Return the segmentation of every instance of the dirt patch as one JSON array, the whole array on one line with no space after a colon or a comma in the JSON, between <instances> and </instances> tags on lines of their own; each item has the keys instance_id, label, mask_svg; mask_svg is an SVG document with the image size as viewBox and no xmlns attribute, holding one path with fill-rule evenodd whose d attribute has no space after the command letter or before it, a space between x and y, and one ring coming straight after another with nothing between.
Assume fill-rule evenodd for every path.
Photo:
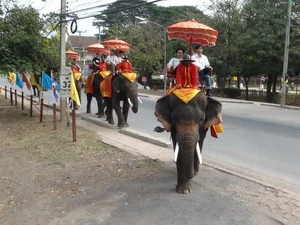
<instances>
[{"instance_id":1,"label":"dirt patch","mask_svg":"<svg viewBox=\"0 0 300 225\"><path fill-rule=\"evenodd\" d=\"M105 199L105 192L115 185L119 185L124 181L136 181L161 169L156 162L144 157L134 156L117 148L104 144L95 133L82 128L77 129L77 142L73 142L71 127L64 126L58 123L55 131L52 118L45 116L43 122L39 122L39 116L36 112L32 118L27 110L21 110L20 107L10 106L10 102L4 99L4 96L0 95L0 163L1 167L0 174L0 224L56 224L54 219L65 213L73 204L82 204L82 201L92 201L95 196L90 193L101 193Z\"/></svg>"}]
</instances>

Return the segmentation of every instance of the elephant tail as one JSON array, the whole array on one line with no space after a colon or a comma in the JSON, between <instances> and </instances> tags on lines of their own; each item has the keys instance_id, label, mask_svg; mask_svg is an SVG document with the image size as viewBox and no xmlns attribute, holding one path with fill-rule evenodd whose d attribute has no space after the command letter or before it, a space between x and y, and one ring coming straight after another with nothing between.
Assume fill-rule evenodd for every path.
<instances>
[{"instance_id":1,"label":"elephant tail","mask_svg":"<svg viewBox=\"0 0 300 225\"><path fill-rule=\"evenodd\" d=\"M165 131L166 129L162 127L158 126L157 125L154 129L155 132L161 133Z\"/></svg>"}]
</instances>

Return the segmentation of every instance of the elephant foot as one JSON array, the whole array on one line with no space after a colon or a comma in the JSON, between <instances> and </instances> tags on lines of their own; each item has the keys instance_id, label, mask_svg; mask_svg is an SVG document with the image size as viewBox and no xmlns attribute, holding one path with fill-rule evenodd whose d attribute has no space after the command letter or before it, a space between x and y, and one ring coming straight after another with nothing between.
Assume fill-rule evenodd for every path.
<instances>
[{"instance_id":1,"label":"elephant foot","mask_svg":"<svg viewBox=\"0 0 300 225\"><path fill-rule=\"evenodd\" d=\"M91 110L87 110L86 113L89 114L91 113Z\"/></svg>"},{"instance_id":2,"label":"elephant foot","mask_svg":"<svg viewBox=\"0 0 300 225\"><path fill-rule=\"evenodd\" d=\"M125 123L124 127L125 125L125 127L129 127L129 124Z\"/></svg>"},{"instance_id":3,"label":"elephant foot","mask_svg":"<svg viewBox=\"0 0 300 225\"><path fill-rule=\"evenodd\" d=\"M109 124L114 125L114 121L108 121Z\"/></svg>"},{"instance_id":4,"label":"elephant foot","mask_svg":"<svg viewBox=\"0 0 300 225\"><path fill-rule=\"evenodd\" d=\"M104 114L98 113L98 118L104 118Z\"/></svg>"},{"instance_id":5,"label":"elephant foot","mask_svg":"<svg viewBox=\"0 0 300 225\"><path fill-rule=\"evenodd\" d=\"M192 187L190 181L189 181L179 184L176 185L176 192L180 194L188 194L192 192Z\"/></svg>"}]
</instances>

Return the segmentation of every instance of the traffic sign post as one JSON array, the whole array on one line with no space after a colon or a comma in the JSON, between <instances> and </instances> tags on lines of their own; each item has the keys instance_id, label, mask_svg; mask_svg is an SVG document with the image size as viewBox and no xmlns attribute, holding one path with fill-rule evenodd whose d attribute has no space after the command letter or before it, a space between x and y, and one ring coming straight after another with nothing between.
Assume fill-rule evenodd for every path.
<instances>
[{"instance_id":1,"label":"traffic sign post","mask_svg":"<svg viewBox=\"0 0 300 225\"><path fill-rule=\"evenodd\" d=\"M70 74L61 74L60 77L60 87L61 91L60 92L60 96L61 98L65 98L70 97L70 91L71 83L71 79Z\"/></svg>"}]
</instances>

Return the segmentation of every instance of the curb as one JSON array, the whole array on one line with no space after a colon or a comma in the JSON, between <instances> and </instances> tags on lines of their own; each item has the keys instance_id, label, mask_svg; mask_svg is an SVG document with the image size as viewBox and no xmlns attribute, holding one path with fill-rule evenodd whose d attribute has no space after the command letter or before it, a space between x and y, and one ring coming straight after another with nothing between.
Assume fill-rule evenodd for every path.
<instances>
[{"instance_id":1,"label":"curb","mask_svg":"<svg viewBox=\"0 0 300 225\"><path fill-rule=\"evenodd\" d=\"M96 118L94 118L80 114L79 114L81 119L88 122L102 126L108 128L115 130L119 130L118 132L144 141L149 143L157 145L161 147L170 148L172 147L172 144L170 142L166 142L165 140L158 138L152 136L138 131L133 130L129 128L123 128L121 129L115 126L113 126L109 124L105 121L102 121Z\"/></svg>"}]
</instances>

